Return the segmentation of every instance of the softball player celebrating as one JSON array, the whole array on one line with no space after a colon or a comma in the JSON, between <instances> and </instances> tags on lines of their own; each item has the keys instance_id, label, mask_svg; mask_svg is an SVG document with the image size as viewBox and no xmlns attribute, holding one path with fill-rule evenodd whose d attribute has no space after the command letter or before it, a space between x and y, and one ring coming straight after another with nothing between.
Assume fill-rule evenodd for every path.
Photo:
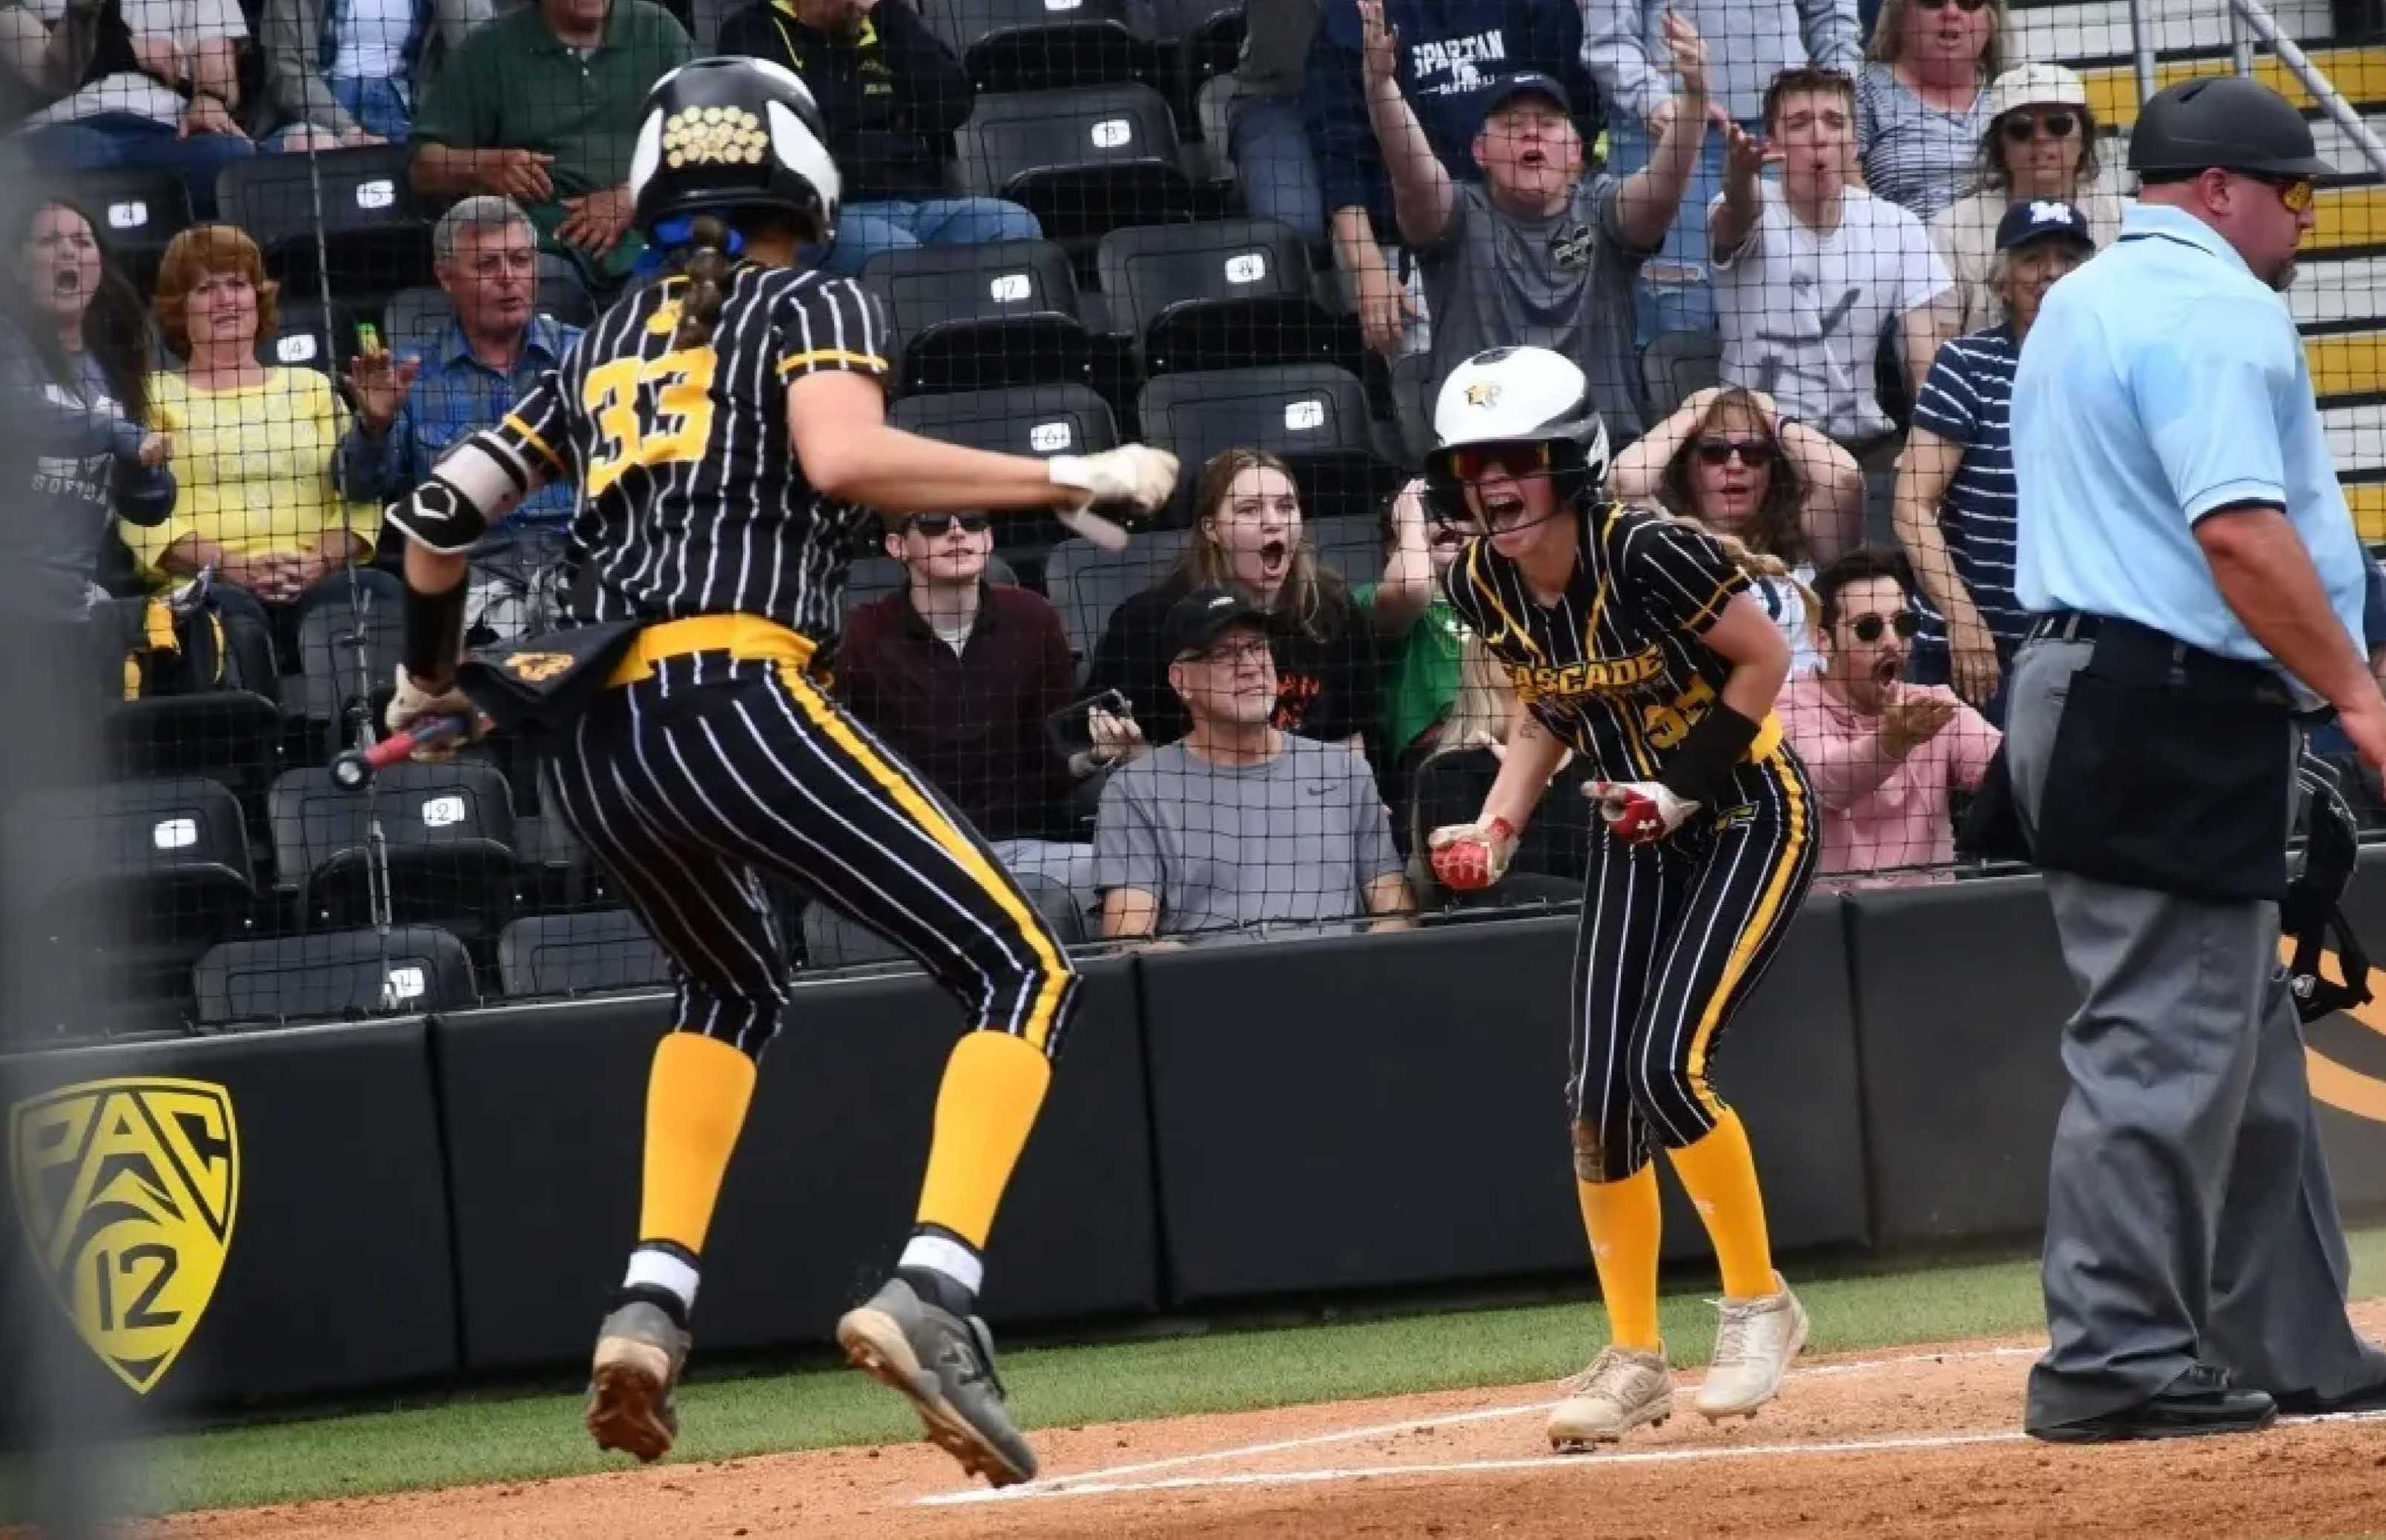
<instances>
[{"instance_id":1,"label":"softball player celebrating","mask_svg":"<svg viewBox=\"0 0 2386 1540\"><path fill-rule=\"evenodd\" d=\"M1748 587L1763 561L1664 513L1600 500L1607 439L1581 371L1555 352L1521 346L1479 353L1453 371L1438 394L1427 482L1440 514L1478 519L1483 529L1444 577L1449 599L1508 670L1521 706L1502 767L1476 822L1436 829L1427 841L1437 876L1452 889L1484 888L1498 880L1552 771L1569 747L1596 768L1584 791L1601 805L1606 830L1593 849L1576 951L1567 1094L1579 1199L1612 1327L1612 1342L1567 1388L1548 1426L1558 1449L1584 1448L1670 1416L1673 1394L1656 1313L1661 1208L1651 1155L1662 1145L1704 1220L1720 1263L1725 1293L1714 1361L1695 1404L1709 1418L1752 1414L1772 1397L1807 1331L1805 1312L1771 1264L1764 1207L1747 1135L1707 1078L1719 1034L1769 963L1808 886L1817 857L1813 793L1771 710L1789 669L1789 647Z\"/></svg>"},{"instance_id":2,"label":"softball player celebrating","mask_svg":"<svg viewBox=\"0 0 2386 1540\"><path fill-rule=\"evenodd\" d=\"M1054 508L1084 529L1090 500L1158 507L1174 488L1175 460L1141 445L1047 463L923 441L884 424L886 324L861 288L792 266L799 246L831 240L840 186L816 105L797 75L769 62L715 57L673 70L648 95L632 164L636 223L679 270L619 300L501 424L458 447L390 518L408 536L407 645L390 725L467 707L455 692L469 547L542 481L571 476L581 490L570 558L596 593L592 624L549 635L496 665L546 683L585 666L587 705L558 711L550 794L674 961L678 1015L651 1064L639 1237L596 1346L585 1420L598 1445L652 1460L670 1448L706 1229L787 991L777 933L759 874L772 871L903 944L962 1002L972 1022L944 1071L917 1224L890 1281L836 1328L851 1360L911 1399L933 1439L998 1485L1032 1476L1036 1462L1010 1420L975 1305L986 1232L1045 1094L1077 984L1059 942L961 815L833 702L818 663L837 634L849 544L866 512Z\"/></svg>"}]
</instances>

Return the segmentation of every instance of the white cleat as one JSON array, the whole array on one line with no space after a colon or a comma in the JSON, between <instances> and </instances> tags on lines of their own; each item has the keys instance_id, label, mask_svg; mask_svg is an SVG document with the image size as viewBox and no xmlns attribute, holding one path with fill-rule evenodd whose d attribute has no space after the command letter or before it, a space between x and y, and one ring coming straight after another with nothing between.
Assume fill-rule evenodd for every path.
<instances>
[{"instance_id":1,"label":"white cleat","mask_svg":"<svg viewBox=\"0 0 2386 1540\"><path fill-rule=\"evenodd\" d=\"M1566 1396L1551 1410L1547 1434L1555 1452L1565 1453L1590 1449L1601 1443L1619 1441L1635 1427L1663 1424L1673 1412L1669 1367L1662 1347L1652 1353L1609 1346L1582 1371L1565 1383Z\"/></svg>"},{"instance_id":2,"label":"white cleat","mask_svg":"<svg viewBox=\"0 0 2386 1540\"><path fill-rule=\"evenodd\" d=\"M1801 1303L1777 1271L1777 1293L1753 1299L1716 1301L1721 1313L1712 1366L1695 1398L1696 1409L1710 1420L1752 1415L1777 1396L1790 1362L1806 1344L1809 1319Z\"/></svg>"}]
</instances>

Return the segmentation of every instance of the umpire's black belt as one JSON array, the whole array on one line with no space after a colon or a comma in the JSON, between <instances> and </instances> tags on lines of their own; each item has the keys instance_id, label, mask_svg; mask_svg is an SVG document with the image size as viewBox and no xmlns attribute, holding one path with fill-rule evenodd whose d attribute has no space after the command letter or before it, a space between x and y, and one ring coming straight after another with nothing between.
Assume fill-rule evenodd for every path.
<instances>
[{"instance_id":1,"label":"umpire's black belt","mask_svg":"<svg viewBox=\"0 0 2386 1540\"><path fill-rule=\"evenodd\" d=\"M2054 640L2092 643L2094 665L2100 675L2119 682L2156 688L2183 687L2197 695L2287 703L2291 697L2278 671L2264 664L2227 657L2191 645L2159 631L2122 618L2066 610L2037 616L2028 633L2028 641Z\"/></svg>"}]
</instances>

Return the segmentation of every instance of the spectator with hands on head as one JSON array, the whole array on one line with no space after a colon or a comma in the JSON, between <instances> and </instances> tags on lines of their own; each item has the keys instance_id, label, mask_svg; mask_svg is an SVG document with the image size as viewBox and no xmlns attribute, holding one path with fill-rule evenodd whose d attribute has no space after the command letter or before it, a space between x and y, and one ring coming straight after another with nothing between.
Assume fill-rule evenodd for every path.
<instances>
[{"instance_id":1,"label":"spectator with hands on head","mask_svg":"<svg viewBox=\"0 0 2386 1540\"><path fill-rule=\"evenodd\" d=\"M1584 177L1585 147L1563 81L1538 71L1510 74L1484 94L1485 116L1469 150L1483 182L1461 185L1437 157L1398 77L1399 36L1384 19L1382 0L1356 0L1364 30L1367 106L1389 182L1401 242L1421 256L1432 323L1432 390L1463 360L1494 344L1548 346L1582 368L1606 414L1627 437L1644 424L1634 319L1634 279L1641 263L1660 246L1680 206L1708 128L1706 44L1679 15L1667 13L1663 36L1684 110L1672 118L1651 163L1628 178Z\"/></svg>"}]
</instances>

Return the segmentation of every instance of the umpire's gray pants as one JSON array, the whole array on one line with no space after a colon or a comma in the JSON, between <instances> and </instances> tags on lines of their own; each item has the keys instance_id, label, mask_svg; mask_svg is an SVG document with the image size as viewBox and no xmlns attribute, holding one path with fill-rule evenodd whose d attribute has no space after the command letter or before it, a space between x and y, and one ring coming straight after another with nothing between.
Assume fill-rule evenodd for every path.
<instances>
[{"instance_id":1,"label":"umpire's gray pants","mask_svg":"<svg viewBox=\"0 0 2386 1540\"><path fill-rule=\"evenodd\" d=\"M2052 1346L2031 1372L2026 1421L2038 1428L2120 1410L2151 1397L2198 1360L2229 1369L2237 1383L2281 1394L2342 1395L2386 1377L2386 1358L2355 1338L2343 1309L2349 1265L2307 1085L2302 1030L2280 967L2279 910L2273 903L2210 903L2049 870L2044 880L2081 1007L2066 1025L2062 1050L2071 1084L2053 1143L2042 1276ZM2091 659L2090 644L2042 640L2018 654L2009 708L2007 763L2025 829L2032 829L2042 796L2065 795L2046 775L2071 675ZM2292 728L2279 745L2282 757L2295 752Z\"/></svg>"}]
</instances>

